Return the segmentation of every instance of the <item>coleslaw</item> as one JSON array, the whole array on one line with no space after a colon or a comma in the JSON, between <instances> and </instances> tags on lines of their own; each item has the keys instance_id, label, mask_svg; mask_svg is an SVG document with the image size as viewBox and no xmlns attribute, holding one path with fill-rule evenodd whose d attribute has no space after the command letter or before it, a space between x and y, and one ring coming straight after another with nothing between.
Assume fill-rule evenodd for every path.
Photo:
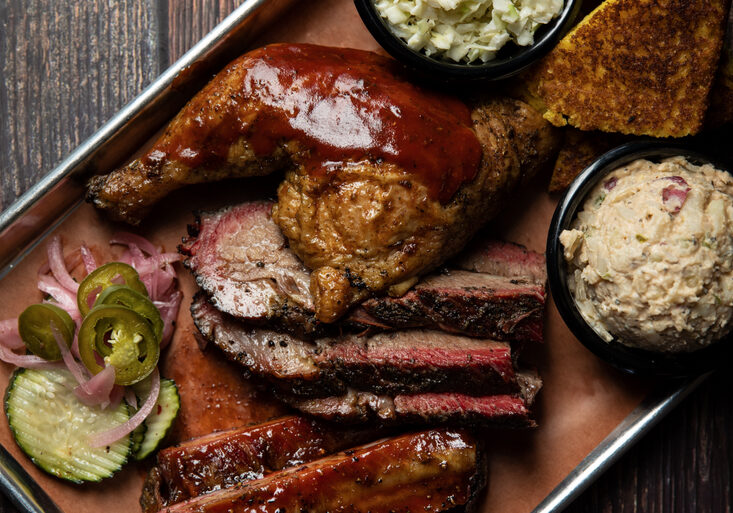
<instances>
[{"instance_id":1,"label":"coleslaw","mask_svg":"<svg viewBox=\"0 0 733 513\"><path fill-rule=\"evenodd\" d=\"M413 50L422 51L428 56L450 61L469 63L476 61L487 62L494 59L498 51L511 41L520 46L529 46L533 44L536 30L558 16L563 7L563 0L375 0L374 5L393 33L404 41Z\"/></svg>"}]
</instances>

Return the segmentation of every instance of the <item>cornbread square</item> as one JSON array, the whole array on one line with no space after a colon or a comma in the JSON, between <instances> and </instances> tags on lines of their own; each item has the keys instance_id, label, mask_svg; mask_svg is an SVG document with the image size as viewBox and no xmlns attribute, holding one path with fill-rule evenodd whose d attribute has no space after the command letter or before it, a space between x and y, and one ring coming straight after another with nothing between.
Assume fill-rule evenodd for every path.
<instances>
[{"instance_id":1,"label":"cornbread square","mask_svg":"<svg viewBox=\"0 0 733 513\"><path fill-rule=\"evenodd\" d=\"M661 137L680 137L697 133L702 126L721 49L730 0L606 0L577 25L535 69L531 80L533 91L548 106L544 117L557 126L570 125L582 129Z\"/></svg>"}]
</instances>

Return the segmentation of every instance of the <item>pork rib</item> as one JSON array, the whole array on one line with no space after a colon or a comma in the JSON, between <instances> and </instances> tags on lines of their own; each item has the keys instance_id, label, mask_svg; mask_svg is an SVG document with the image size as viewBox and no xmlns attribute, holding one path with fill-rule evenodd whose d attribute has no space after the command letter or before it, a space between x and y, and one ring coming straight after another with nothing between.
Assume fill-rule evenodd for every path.
<instances>
[{"instance_id":1,"label":"pork rib","mask_svg":"<svg viewBox=\"0 0 733 513\"><path fill-rule=\"evenodd\" d=\"M255 511L265 513L306 511L310 512L379 513L429 511L446 511L470 504L485 484L481 452L474 437L467 432L459 430L436 429L400 436L360 447L299 466L289 468L237 486L216 491L167 507L166 513L247 513Z\"/></svg>"},{"instance_id":2,"label":"pork rib","mask_svg":"<svg viewBox=\"0 0 733 513\"><path fill-rule=\"evenodd\" d=\"M345 429L297 416L288 416L253 426L249 426L202 436L162 450L158 453L157 464L148 475L141 500L143 511L153 513L168 505L243 482L260 478L272 472L318 459L330 454L376 439L380 432L374 429Z\"/></svg>"}]
</instances>

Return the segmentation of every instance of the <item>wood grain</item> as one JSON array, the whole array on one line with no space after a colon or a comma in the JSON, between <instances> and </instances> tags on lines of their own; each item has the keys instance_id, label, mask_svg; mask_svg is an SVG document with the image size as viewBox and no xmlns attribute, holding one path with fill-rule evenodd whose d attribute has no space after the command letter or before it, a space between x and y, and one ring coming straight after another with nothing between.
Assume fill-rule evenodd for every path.
<instances>
[{"instance_id":1,"label":"wood grain","mask_svg":"<svg viewBox=\"0 0 733 513\"><path fill-rule=\"evenodd\" d=\"M169 34L168 42L170 62L173 62L181 56L206 34L210 31L224 18L243 2L240 0L169 0L168 14Z\"/></svg>"},{"instance_id":2,"label":"wood grain","mask_svg":"<svg viewBox=\"0 0 733 513\"><path fill-rule=\"evenodd\" d=\"M0 94L0 153L1 185L0 208L4 208L58 162L160 73L166 63L159 50L158 6L154 0L130 2L114 2L91 0L81 2L46 0L14 0L1 2L0 18L3 30L0 45L0 66L4 81Z\"/></svg>"},{"instance_id":3,"label":"wood grain","mask_svg":"<svg viewBox=\"0 0 733 513\"><path fill-rule=\"evenodd\" d=\"M633 448L568 509L568 513L593 512L615 513L710 512L730 513L733 501L731 490L733 483L733 405L730 399L730 392L733 388L733 375L720 372L707 381Z\"/></svg>"},{"instance_id":4,"label":"wood grain","mask_svg":"<svg viewBox=\"0 0 733 513\"><path fill-rule=\"evenodd\" d=\"M234 0L138 0L131 2L96 0L5 0L0 3L0 69L4 80L0 87L0 210L7 206L164 69L188 49L242 1ZM733 477L733 376L720 373L710 379L569 507L568 512L641 513L706 511L731 513ZM5 498L0 498L0 513L15 511Z\"/></svg>"}]
</instances>

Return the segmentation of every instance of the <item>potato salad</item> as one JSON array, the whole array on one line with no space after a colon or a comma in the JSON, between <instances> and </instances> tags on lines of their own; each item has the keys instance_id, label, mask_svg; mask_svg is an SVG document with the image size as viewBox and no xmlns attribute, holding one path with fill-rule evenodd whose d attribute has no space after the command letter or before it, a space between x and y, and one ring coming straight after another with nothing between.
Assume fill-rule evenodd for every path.
<instances>
[{"instance_id":1,"label":"potato salad","mask_svg":"<svg viewBox=\"0 0 733 513\"><path fill-rule=\"evenodd\" d=\"M670 352L691 351L705 347L730 331L733 314L733 176L710 165L696 166L680 156L658 163L638 160L612 172L591 191L570 230L565 230L560 237L568 267L568 281L579 311L596 332L608 341L615 337L626 345L652 350Z\"/></svg>"}]
</instances>

